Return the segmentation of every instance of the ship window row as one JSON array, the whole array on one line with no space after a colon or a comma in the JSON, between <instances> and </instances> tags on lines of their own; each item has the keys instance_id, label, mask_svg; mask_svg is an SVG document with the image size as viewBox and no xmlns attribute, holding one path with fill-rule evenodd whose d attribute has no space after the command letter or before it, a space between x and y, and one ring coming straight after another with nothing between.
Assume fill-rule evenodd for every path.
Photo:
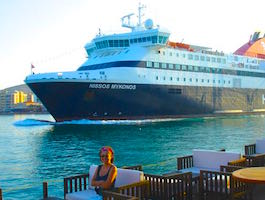
<instances>
[{"instance_id":1,"label":"ship window row","mask_svg":"<svg viewBox=\"0 0 265 200\"><path fill-rule=\"evenodd\" d=\"M187 58L189 59L187 60L203 61L211 62L215 63L219 63L226 64L226 59L224 58L217 57L213 57L201 55L202 56L192 54L188 54ZM169 56L173 56L173 53L171 52L169 52ZM163 55L166 55L165 51L162 51ZM179 53L176 53L176 57L179 57ZM160 54L161 52L159 49L158 53ZM183 58L185 58L185 54L183 54Z\"/></svg>"},{"instance_id":2,"label":"ship window row","mask_svg":"<svg viewBox=\"0 0 265 200\"><path fill-rule=\"evenodd\" d=\"M201 61L205 61L209 62L218 63L226 64L226 59L224 58L217 57L213 57L201 55L202 56L189 54L188 57L189 60Z\"/></svg>"},{"instance_id":3,"label":"ship window row","mask_svg":"<svg viewBox=\"0 0 265 200\"><path fill-rule=\"evenodd\" d=\"M150 36L144 37L134 38L130 39L130 44L139 43L148 42L152 42L154 44L158 43L162 44L166 44L166 43L168 39L168 37L166 36L156 35L154 36Z\"/></svg>"},{"instance_id":4,"label":"ship window row","mask_svg":"<svg viewBox=\"0 0 265 200\"><path fill-rule=\"evenodd\" d=\"M191 78L182 77L184 78L177 77L175 78L172 77L167 78L171 81L175 81L179 82L180 81L187 82L191 82L195 81L197 84L198 82L205 83L222 84L231 84L231 81L229 80L221 80L211 79L213 80L207 79ZM166 75L161 77L157 76L154 78L157 80L161 80L166 81L167 79Z\"/></svg>"},{"instance_id":5,"label":"ship window row","mask_svg":"<svg viewBox=\"0 0 265 200\"><path fill-rule=\"evenodd\" d=\"M97 49L101 49L111 47L129 47L129 40L127 39L123 40L106 40L98 42L95 43Z\"/></svg>"},{"instance_id":6,"label":"ship window row","mask_svg":"<svg viewBox=\"0 0 265 200\"><path fill-rule=\"evenodd\" d=\"M146 61L148 62L142 61L115 61L117 62L113 62L98 64L85 66L81 66L78 70L78 71L87 70L93 70L109 68L116 67L136 67L143 68L148 67L146 68L162 69L166 70L187 71L194 72L207 73L218 74L235 75L242 76L257 77L261 77L265 78L265 73L258 72L242 71L240 70L224 69L207 67L199 66L186 65L169 63L165 63Z\"/></svg>"},{"instance_id":7,"label":"ship window row","mask_svg":"<svg viewBox=\"0 0 265 200\"><path fill-rule=\"evenodd\" d=\"M158 43L161 44L166 44L168 37L167 36L155 35L156 36L141 37L129 39L119 40L105 40L97 42L95 42L96 47L97 49L101 49L111 47L129 47L129 43L133 44L136 43L151 42L154 44Z\"/></svg>"},{"instance_id":8,"label":"ship window row","mask_svg":"<svg viewBox=\"0 0 265 200\"><path fill-rule=\"evenodd\" d=\"M166 69L182 71L200 72L207 73L220 74L235 75L242 76L261 77L265 77L265 73L254 72L235 70L223 69L206 67L200 66L185 65L168 63L163 63L147 61L146 63L146 67L151 68Z\"/></svg>"}]
</instances>

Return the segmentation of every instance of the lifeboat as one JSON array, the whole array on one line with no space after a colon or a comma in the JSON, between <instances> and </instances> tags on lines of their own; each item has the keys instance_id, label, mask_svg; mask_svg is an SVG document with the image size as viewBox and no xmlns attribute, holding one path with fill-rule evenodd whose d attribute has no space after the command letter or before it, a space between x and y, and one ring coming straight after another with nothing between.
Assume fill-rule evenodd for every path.
<instances>
[{"instance_id":1,"label":"lifeboat","mask_svg":"<svg viewBox=\"0 0 265 200\"><path fill-rule=\"evenodd\" d=\"M193 50L189 44L175 42L169 41L168 40L167 45L174 48L178 48L185 49L189 51L193 51Z\"/></svg>"}]
</instances>

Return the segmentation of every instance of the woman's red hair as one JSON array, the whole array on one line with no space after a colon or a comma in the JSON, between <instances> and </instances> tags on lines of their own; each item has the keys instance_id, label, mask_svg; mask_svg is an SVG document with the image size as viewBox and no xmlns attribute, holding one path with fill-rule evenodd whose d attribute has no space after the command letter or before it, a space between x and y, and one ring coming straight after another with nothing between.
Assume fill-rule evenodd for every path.
<instances>
[{"instance_id":1,"label":"woman's red hair","mask_svg":"<svg viewBox=\"0 0 265 200\"><path fill-rule=\"evenodd\" d=\"M111 163L115 162L114 161L114 153L113 149L109 146L105 146L101 148L99 153L99 157L100 156L102 152L106 151L110 153L111 153L112 157L111 159Z\"/></svg>"}]
</instances>

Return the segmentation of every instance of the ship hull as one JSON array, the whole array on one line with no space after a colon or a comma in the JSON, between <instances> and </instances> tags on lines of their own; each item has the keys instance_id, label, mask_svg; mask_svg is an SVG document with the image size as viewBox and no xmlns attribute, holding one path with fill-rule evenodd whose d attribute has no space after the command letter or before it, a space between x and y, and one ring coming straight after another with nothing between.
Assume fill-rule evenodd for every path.
<instances>
[{"instance_id":1,"label":"ship hull","mask_svg":"<svg viewBox=\"0 0 265 200\"><path fill-rule=\"evenodd\" d=\"M86 119L96 120L127 119L157 119L202 116L207 116L223 114L248 113L265 112L264 99L265 90L205 87L166 85L143 84L99 83L77 82L40 82L38 83L27 83L28 85L41 101L51 115L58 121L64 121Z\"/></svg>"}]
</instances>

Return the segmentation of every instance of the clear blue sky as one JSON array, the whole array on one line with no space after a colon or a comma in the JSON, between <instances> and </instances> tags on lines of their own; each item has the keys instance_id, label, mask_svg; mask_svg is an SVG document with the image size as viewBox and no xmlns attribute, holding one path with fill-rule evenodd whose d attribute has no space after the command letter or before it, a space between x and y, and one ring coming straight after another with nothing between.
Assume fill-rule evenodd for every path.
<instances>
[{"instance_id":1,"label":"clear blue sky","mask_svg":"<svg viewBox=\"0 0 265 200\"><path fill-rule=\"evenodd\" d=\"M133 12L137 13L138 0L98 0L94 1L86 0L0 0L0 89L23 83L24 78L30 73L30 65L32 62L35 66L35 73L46 72L76 70L85 60L86 55L83 46L95 36L99 27L104 34L116 32L124 31L120 26L120 18L125 15ZM147 6L145 17L154 19L154 23L171 30L171 40L176 41L180 41L184 38L184 42L198 45L207 46L228 53L233 52L247 41L252 33L257 30L265 31L265 0L194 0L165 0L161 1L147 0L140 1Z\"/></svg>"}]
</instances>

